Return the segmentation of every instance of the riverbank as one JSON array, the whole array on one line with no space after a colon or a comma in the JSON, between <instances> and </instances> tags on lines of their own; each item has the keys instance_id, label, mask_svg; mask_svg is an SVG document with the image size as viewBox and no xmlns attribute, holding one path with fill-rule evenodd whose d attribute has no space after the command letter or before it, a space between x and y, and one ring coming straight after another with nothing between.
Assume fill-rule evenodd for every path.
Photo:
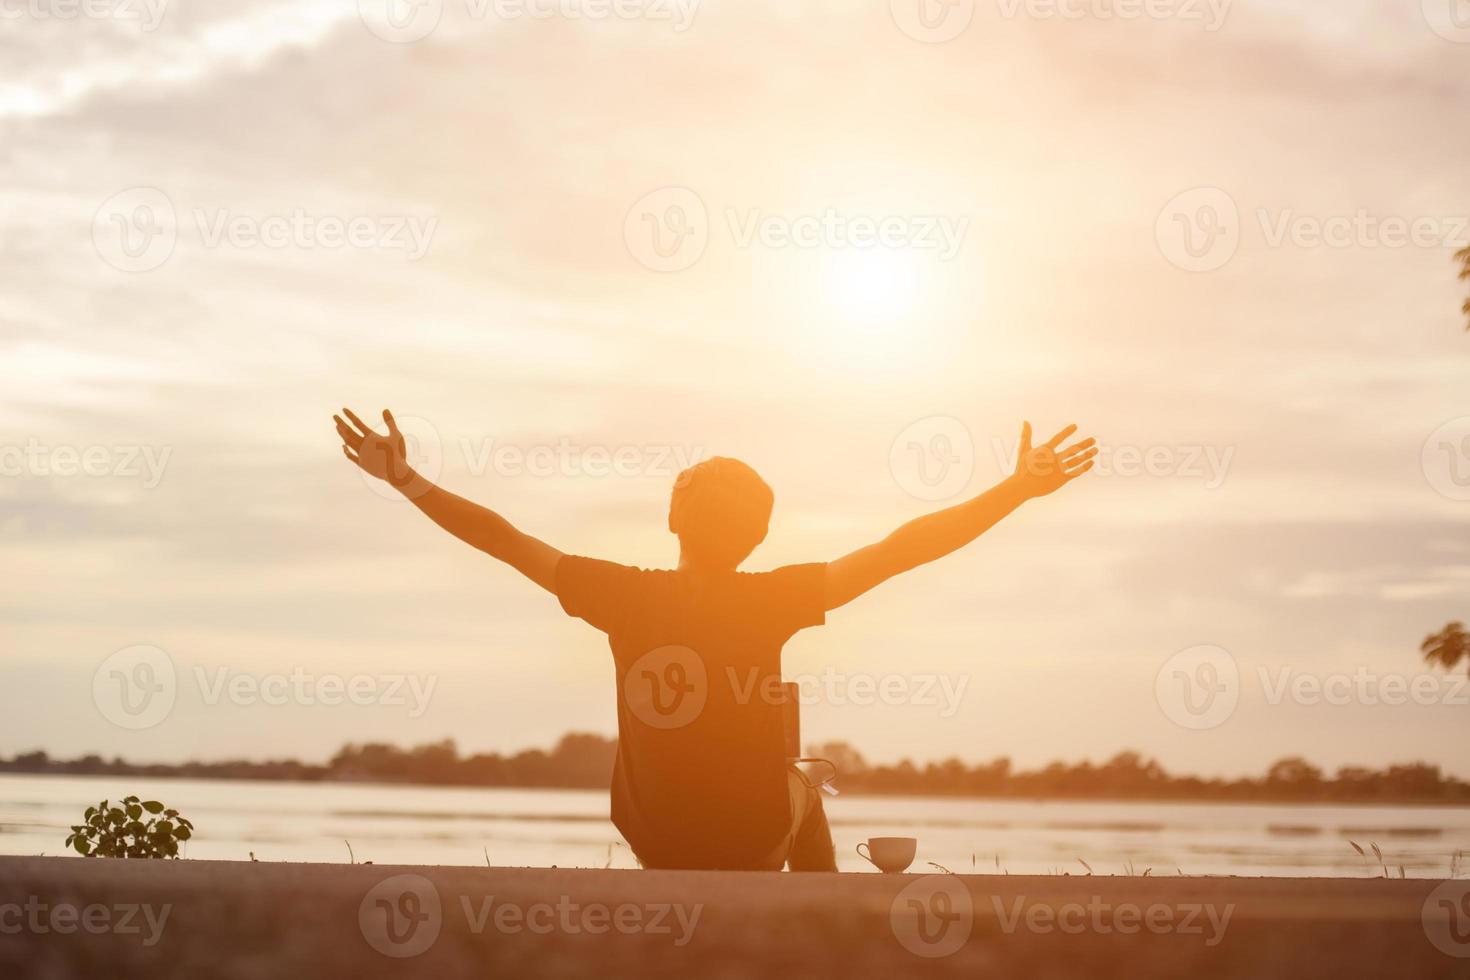
<instances>
[{"instance_id":1,"label":"riverbank","mask_svg":"<svg viewBox=\"0 0 1470 980\"><path fill-rule=\"evenodd\" d=\"M340 865L194 861L156 862L6 857L0 864L0 975L42 978L91 976L208 977L590 976L691 977L908 975L1093 977L1464 976L1470 957L1470 937L1449 928L1470 881L1109 877L819 875Z\"/></svg>"}]
</instances>

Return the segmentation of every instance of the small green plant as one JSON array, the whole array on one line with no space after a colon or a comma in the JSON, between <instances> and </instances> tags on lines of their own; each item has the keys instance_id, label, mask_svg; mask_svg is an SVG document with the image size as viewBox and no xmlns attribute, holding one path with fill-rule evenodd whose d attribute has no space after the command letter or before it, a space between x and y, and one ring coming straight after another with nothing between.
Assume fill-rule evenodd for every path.
<instances>
[{"instance_id":1,"label":"small green plant","mask_svg":"<svg viewBox=\"0 0 1470 980\"><path fill-rule=\"evenodd\" d=\"M87 857L132 858L178 858L179 842L190 840L194 825L175 810L166 808L158 801L142 801L136 796L129 796L114 806L104 799L97 807L88 807L84 814L84 825L72 825L72 833L66 838L66 846Z\"/></svg>"}]
</instances>

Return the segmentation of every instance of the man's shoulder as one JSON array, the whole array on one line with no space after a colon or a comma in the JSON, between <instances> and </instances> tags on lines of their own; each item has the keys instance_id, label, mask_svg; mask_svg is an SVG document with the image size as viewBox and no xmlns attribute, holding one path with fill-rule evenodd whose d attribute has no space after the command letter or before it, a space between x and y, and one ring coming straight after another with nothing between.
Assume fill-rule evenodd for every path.
<instances>
[{"instance_id":1,"label":"man's shoulder","mask_svg":"<svg viewBox=\"0 0 1470 980\"><path fill-rule=\"evenodd\" d=\"M650 568L580 555L567 554L562 556L558 565L559 569L609 574L649 576L665 576L675 574L673 569Z\"/></svg>"},{"instance_id":2,"label":"man's shoulder","mask_svg":"<svg viewBox=\"0 0 1470 980\"><path fill-rule=\"evenodd\" d=\"M743 581L766 581L824 575L827 567L826 563L819 562L788 564L767 570L757 571L740 571L736 573Z\"/></svg>"}]
</instances>

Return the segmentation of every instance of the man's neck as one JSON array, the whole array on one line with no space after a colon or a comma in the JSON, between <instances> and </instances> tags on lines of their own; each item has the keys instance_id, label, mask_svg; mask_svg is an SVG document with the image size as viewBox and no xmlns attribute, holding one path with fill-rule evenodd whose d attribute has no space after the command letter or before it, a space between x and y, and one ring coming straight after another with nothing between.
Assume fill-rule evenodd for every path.
<instances>
[{"instance_id":1,"label":"man's neck","mask_svg":"<svg viewBox=\"0 0 1470 980\"><path fill-rule=\"evenodd\" d=\"M681 550L677 567L678 571L691 574L700 577L712 577L731 574L737 569L720 566L714 566L706 562L702 562L693 558Z\"/></svg>"}]
</instances>

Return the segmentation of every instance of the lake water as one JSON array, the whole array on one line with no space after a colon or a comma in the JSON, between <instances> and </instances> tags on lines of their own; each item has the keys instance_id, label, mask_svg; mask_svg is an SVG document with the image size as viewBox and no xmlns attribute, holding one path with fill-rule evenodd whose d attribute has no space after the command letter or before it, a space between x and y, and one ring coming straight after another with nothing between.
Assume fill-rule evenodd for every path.
<instances>
[{"instance_id":1,"label":"lake water","mask_svg":"<svg viewBox=\"0 0 1470 980\"><path fill-rule=\"evenodd\" d=\"M1349 846L1377 843L1396 874L1401 864L1409 877L1448 877L1453 853L1470 849L1470 807L1427 807L960 800L917 797L844 796L826 800L842 871L872 870L852 849L868 836L915 836L920 842L914 870L932 871L929 861L957 872L1032 874L1087 872L1083 860L1098 874L1151 873L1158 875L1370 876L1380 873ZM349 842L357 860L386 864L484 865L578 867L637 866L607 817L608 794L596 791L418 787L353 784L0 775L0 854L62 854L66 833L88 805L133 794L161 800L191 818L197 830L184 856L207 859L281 861L346 862Z\"/></svg>"}]
</instances>

